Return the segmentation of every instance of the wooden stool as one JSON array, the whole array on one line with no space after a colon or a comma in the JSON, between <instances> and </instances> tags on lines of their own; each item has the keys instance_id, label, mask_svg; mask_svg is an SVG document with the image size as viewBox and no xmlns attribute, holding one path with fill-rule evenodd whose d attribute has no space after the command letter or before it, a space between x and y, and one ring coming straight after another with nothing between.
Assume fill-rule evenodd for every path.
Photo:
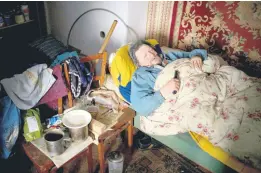
<instances>
[{"instance_id":1,"label":"wooden stool","mask_svg":"<svg viewBox=\"0 0 261 173\"><path fill-rule=\"evenodd\" d=\"M29 143L23 143L22 145L25 152L28 157L32 162L36 169L38 173L47 173L52 172L50 173L55 173L58 169L54 164L48 157L32 144L33 143L27 142ZM90 144L87 148L69 160L65 163L64 164L63 166L72 161L80 157L85 156L87 155L88 163L88 172L91 173L93 172L93 165L92 160L93 162L92 155L92 149L91 151L92 144Z\"/></svg>"}]
</instances>

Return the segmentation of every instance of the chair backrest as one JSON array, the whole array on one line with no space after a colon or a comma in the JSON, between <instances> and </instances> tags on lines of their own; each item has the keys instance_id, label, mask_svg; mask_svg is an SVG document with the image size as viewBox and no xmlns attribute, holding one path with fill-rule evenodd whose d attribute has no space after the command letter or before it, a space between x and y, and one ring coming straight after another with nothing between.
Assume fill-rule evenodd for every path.
<instances>
[{"instance_id":1,"label":"chair backrest","mask_svg":"<svg viewBox=\"0 0 261 173\"><path fill-rule=\"evenodd\" d=\"M106 70L107 56L107 52L102 52L104 53L100 53L93 55L87 56L80 58L80 62L85 63L93 61L95 61L94 66L98 63L99 60L101 60L101 68L100 75L94 75L93 77L93 81L98 81L99 83L99 87L103 86L105 78ZM68 86L68 96L67 94L68 100L68 108L74 107L73 106L73 98L72 93L70 89L70 81L68 69L68 65L66 63L62 63L64 64L60 67L63 68L64 73L67 86ZM59 98L58 101L58 114L62 114L63 112L63 98Z\"/></svg>"},{"instance_id":2,"label":"chair backrest","mask_svg":"<svg viewBox=\"0 0 261 173\"><path fill-rule=\"evenodd\" d=\"M80 60L83 64L84 63L92 61L93 62L94 60L94 63L95 67L99 60L103 61L101 63L101 68L100 75L95 75L93 79L93 81L99 81L99 87L103 86L105 78L106 70L107 56L107 52L102 52L104 53L99 53L95 55L86 56L81 58Z\"/></svg>"}]
</instances>

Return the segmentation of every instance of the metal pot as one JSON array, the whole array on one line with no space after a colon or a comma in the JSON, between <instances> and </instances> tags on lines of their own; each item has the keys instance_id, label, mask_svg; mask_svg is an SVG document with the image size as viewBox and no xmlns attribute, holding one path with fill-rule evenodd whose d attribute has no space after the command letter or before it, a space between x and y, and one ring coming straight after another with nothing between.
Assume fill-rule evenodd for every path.
<instances>
[{"instance_id":1,"label":"metal pot","mask_svg":"<svg viewBox=\"0 0 261 173\"><path fill-rule=\"evenodd\" d=\"M72 139L74 142L79 141L81 141L87 139L88 135L88 124L90 123L91 119L92 118L90 113L86 111L82 110L71 110L73 111L66 112L63 117L62 120L63 124L67 127L69 128L70 135Z\"/></svg>"},{"instance_id":2,"label":"metal pot","mask_svg":"<svg viewBox=\"0 0 261 173\"><path fill-rule=\"evenodd\" d=\"M88 125L85 126L80 128L69 128L70 136L71 137L73 141L81 141L87 139L88 135Z\"/></svg>"}]
</instances>

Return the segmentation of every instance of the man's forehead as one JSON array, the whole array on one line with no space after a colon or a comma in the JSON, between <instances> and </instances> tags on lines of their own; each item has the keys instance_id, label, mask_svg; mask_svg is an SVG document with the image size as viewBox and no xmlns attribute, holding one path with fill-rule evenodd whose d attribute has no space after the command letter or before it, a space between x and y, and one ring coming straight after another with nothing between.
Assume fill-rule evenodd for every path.
<instances>
[{"instance_id":1,"label":"man's forehead","mask_svg":"<svg viewBox=\"0 0 261 173\"><path fill-rule=\"evenodd\" d=\"M141 47L137 50L136 54L137 52L138 54L147 52L150 48L151 47L147 45L144 45L140 46Z\"/></svg>"}]
</instances>

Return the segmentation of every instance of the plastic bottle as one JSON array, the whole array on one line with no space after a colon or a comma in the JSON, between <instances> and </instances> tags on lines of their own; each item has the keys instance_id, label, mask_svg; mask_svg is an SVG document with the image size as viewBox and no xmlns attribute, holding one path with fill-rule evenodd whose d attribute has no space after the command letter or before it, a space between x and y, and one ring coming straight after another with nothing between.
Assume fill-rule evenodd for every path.
<instances>
[{"instance_id":1,"label":"plastic bottle","mask_svg":"<svg viewBox=\"0 0 261 173\"><path fill-rule=\"evenodd\" d=\"M109 169L109 173L122 173L123 171L123 169L124 157L122 153L118 151L112 151L114 152L110 152L108 155L108 159L107 157Z\"/></svg>"},{"instance_id":2,"label":"plastic bottle","mask_svg":"<svg viewBox=\"0 0 261 173\"><path fill-rule=\"evenodd\" d=\"M25 21L29 21L30 20L29 13L29 8L27 4L23 4L22 6L21 4L21 10L24 16L25 20Z\"/></svg>"},{"instance_id":3,"label":"plastic bottle","mask_svg":"<svg viewBox=\"0 0 261 173\"><path fill-rule=\"evenodd\" d=\"M7 11L4 15L4 19L7 26L12 25L13 24L12 20L12 16L10 11Z\"/></svg>"},{"instance_id":4,"label":"plastic bottle","mask_svg":"<svg viewBox=\"0 0 261 173\"><path fill-rule=\"evenodd\" d=\"M24 23L25 21L23 13L21 11L19 5L16 9L15 18L15 22L18 24Z\"/></svg>"}]
</instances>

